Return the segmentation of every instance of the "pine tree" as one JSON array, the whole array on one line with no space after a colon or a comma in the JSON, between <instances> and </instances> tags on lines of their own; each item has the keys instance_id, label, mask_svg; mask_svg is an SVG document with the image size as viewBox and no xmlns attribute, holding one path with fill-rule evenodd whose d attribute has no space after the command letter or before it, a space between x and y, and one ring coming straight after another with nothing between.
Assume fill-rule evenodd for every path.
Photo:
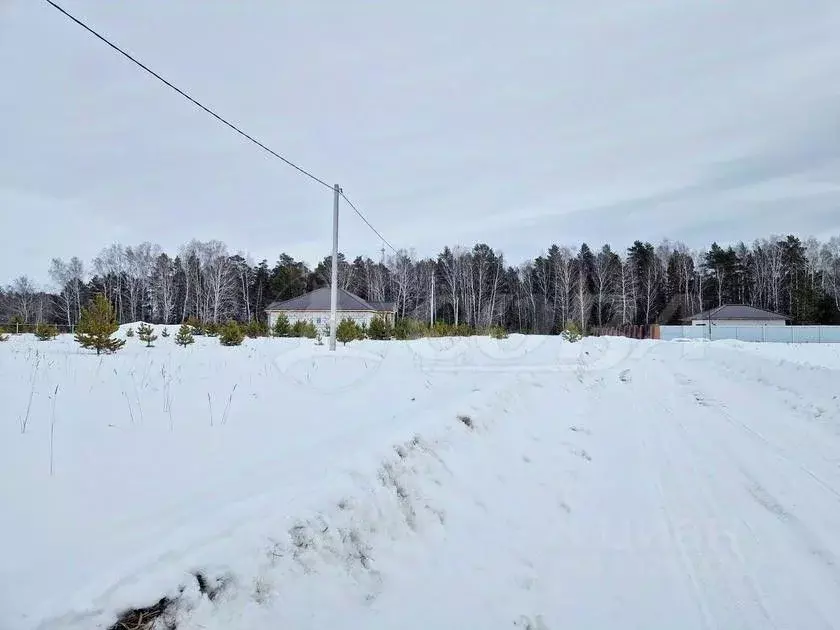
<instances>
[{"instance_id":1,"label":"pine tree","mask_svg":"<svg viewBox=\"0 0 840 630\"><path fill-rule=\"evenodd\" d=\"M367 334L370 339L377 340L390 340L394 333L393 329L387 321L382 316L377 316L372 318L368 327Z\"/></svg>"},{"instance_id":2,"label":"pine tree","mask_svg":"<svg viewBox=\"0 0 840 630\"><path fill-rule=\"evenodd\" d=\"M179 329L175 337L175 344L185 347L193 343L194 343L194 339L191 327L187 324L182 324Z\"/></svg>"},{"instance_id":3,"label":"pine tree","mask_svg":"<svg viewBox=\"0 0 840 630\"><path fill-rule=\"evenodd\" d=\"M42 323L37 325L35 330L35 334L38 339L42 341L49 341L57 337L59 333L57 327L53 324Z\"/></svg>"},{"instance_id":4,"label":"pine tree","mask_svg":"<svg viewBox=\"0 0 840 630\"><path fill-rule=\"evenodd\" d=\"M152 347L152 342L159 338L154 333L154 329L150 325L143 323L138 328L138 336L141 341L146 343L147 347Z\"/></svg>"},{"instance_id":5,"label":"pine tree","mask_svg":"<svg viewBox=\"0 0 840 630\"><path fill-rule=\"evenodd\" d=\"M362 330L356 322L348 318L344 318L339 324L336 330L336 339L344 344L355 339L360 339L364 336Z\"/></svg>"},{"instance_id":6,"label":"pine tree","mask_svg":"<svg viewBox=\"0 0 840 630\"><path fill-rule=\"evenodd\" d=\"M98 355L103 352L112 353L123 347L125 340L115 339L111 337L119 328L114 311L108 299L101 293L96 295L88 307L82 310L81 317L76 329L75 339L83 348L95 349Z\"/></svg>"},{"instance_id":7,"label":"pine tree","mask_svg":"<svg viewBox=\"0 0 840 630\"><path fill-rule=\"evenodd\" d=\"M298 320L290 327L290 336L295 337L302 337L316 339L318 332L315 324L310 321L302 320Z\"/></svg>"},{"instance_id":8,"label":"pine tree","mask_svg":"<svg viewBox=\"0 0 840 630\"><path fill-rule=\"evenodd\" d=\"M133 338L135 333L132 327L129 327L126 331L126 337L131 338Z\"/></svg>"},{"instance_id":9,"label":"pine tree","mask_svg":"<svg viewBox=\"0 0 840 630\"><path fill-rule=\"evenodd\" d=\"M582 338L582 334L580 329L576 322L570 321L560 335L564 340L571 342L577 342Z\"/></svg>"},{"instance_id":10,"label":"pine tree","mask_svg":"<svg viewBox=\"0 0 840 630\"><path fill-rule=\"evenodd\" d=\"M290 335L291 331L291 327L289 321L287 317L284 313L279 313L273 327L273 335L280 337L285 337Z\"/></svg>"},{"instance_id":11,"label":"pine tree","mask_svg":"<svg viewBox=\"0 0 840 630\"><path fill-rule=\"evenodd\" d=\"M168 328L164 327L161 333L161 336L164 338L168 338L170 335Z\"/></svg>"},{"instance_id":12,"label":"pine tree","mask_svg":"<svg viewBox=\"0 0 840 630\"><path fill-rule=\"evenodd\" d=\"M194 316L190 316L185 323L190 329L192 334L202 336L204 335L204 326L200 320Z\"/></svg>"},{"instance_id":13,"label":"pine tree","mask_svg":"<svg viewBox=\"0 0 840 630\"><path fill-rule=\"evenodd\" d=\"M249 338L256 338L268 336L268 327L267 323L254 319L247 323L245 327L245 332Z\"/></svg>"},{"instance_id":14,"label":"pine tree","mask_svg":"<svg viewBox=\"0 0 840 630\"><path fill-rule=\"evenodd\" d=\"M236 346L241 345L245 337L245 333L236 321L231 320L221 326L218 333L220 342L223 346Z\"/></svg>"}]
</instances>

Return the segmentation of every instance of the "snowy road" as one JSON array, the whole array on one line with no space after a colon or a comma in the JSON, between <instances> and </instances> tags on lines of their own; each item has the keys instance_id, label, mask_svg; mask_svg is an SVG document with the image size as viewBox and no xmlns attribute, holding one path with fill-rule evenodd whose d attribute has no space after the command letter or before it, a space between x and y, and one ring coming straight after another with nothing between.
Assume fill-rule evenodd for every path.
<instances>
[{"instance_id":1,"label":"snowy road","mask_svg":"<svg viewBox=\"0 0 840 630\"><path fill-rule=\"evenodd\" d=\"M726 348L704 349L697 358L677 344L652 346L645 356L600 373L587 374L584 384L548 377L536 380L527 405L534 414L524 425L499 428L490 456L500 469L470 464L470 489L456 503L471 497L483 506L481 513L452 524L446 541L429 549L401 590L364 619L365 627L388 628L398 620L397 609L418 620L416 627L509 627L499 620L522 617L518 627L542 628L737 629L840 629L840 415L835 397L833 409L814 410L815 393L837 382L837 372L813 367L803 376L791 364L781 365ZM788 376L782 383L771 380L774 372ZM428 601L448 603L429 610Z\"/></svg>"},{"instance_id":2,"label":"snowy road","mask_svg":"<svg viewBox=\"0 0 840 630\"><path fill-rule=\"evenodd\" d=\"M697 628L840 628L840 444L836 428L816 423L803 409L809 396L804 393L791 407L791 392L753 378L734 379L719 368L728 359L740 362L737 353L714 349L700 360L686 359L681 347L662 344L630 368L630 382L606 381L593 410L589 446L593 464L576 486L577 501L566 528L573 544L566 550L580 570L556 575L573 594L566 610L556 611L555 623L572 622L572 627Z\"/></svg>"},{"instance_id":3,"label":"snowy road","mask_svg":"<svg viewBox=\"0 0 840 630\"><path fill-rule=\"evenodd\" d=\"M271 360L272 341L235 355L208 344L191 354L128 354L111 358L114 370L99 374L94 361L49 354L37 387L48 392L59 378L65 388L59 473L51 479L43 469L43 399L26 434L8 426L3 444L17 446L5 454L3 539L7 587L0 595L27 615L8 615L3 630L107 628L122 608L178 595L177 630L242 630L259 627L406 629L506 629L820 630L840 627L840 350L829 347L764 346L733 343L663 343L593 338L574 345L551 338L462 341L446 346L395 346L377 358L385 346L362 345L340 358L374 370L354 383L323 394L301 384L329 365L304 348L300 358ZM177 381L177 399L196 410L171 420L156 402L167 389L146 357L190 366ZM136 406L145 410L144 422L87 417L84 411L98 400L118 400L138 373ZM218 393L241 383L230 423L209 425L205 409L209 379ZM224 582L223 594L211 601L196 589L189 572L198 570ZM6 388L13 405L24 409L31 370L16 369L22 384ZM160 499L154 503L113 504L120 492ZM156 445L156 469L135 453L139 445ZM277 413L275 402L319 412L301 416ZM29 353L7 356L6 368L33 361ZM231 363L224 375L215 374L220 360ZM74 360L92 373L68 369Z\"/></svg>"}]
</instances>

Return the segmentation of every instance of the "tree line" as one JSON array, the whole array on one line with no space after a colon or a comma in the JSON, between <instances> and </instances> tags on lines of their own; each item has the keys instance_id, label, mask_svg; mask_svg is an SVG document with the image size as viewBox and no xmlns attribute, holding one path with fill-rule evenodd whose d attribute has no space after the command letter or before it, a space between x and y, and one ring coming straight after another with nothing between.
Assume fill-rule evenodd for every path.
<instances>
[{"instance_id":1,"label":"tree line","mask_svg":"<svg viewBox=\"0 0 840 630\"><path fill-rule=\"evenodd\" d=\"M823 242L787 234L724 247L714 242L708 249L689 249L684 243L665 240L657 245L636 240L627 250L552 245L535 258L518 265L508 265L502 253L483 243L468 247L446 247L435 257L421 258L405 250L378 261L359 256L351 260L339 253L338 285L370 301L395 303L398 317L486 329L496 325L513 332L556 334L573 324L582 331L608 325L674 323L697 312L727 303L746 304L786 314L796 323L840 323L840 237ZM85 305L97 294L103 294L113 306L119 322L181 323L188 319L217 323L233 319L242 322L265 321L265 307L273 301L289 299L329 284L331 261L329 255L312 268L284 252L273 265L231 253L222 241L190 241L173 256L148 241L135 246L114 244L104 248L87 266L77 256L68 260L52 259L49 270L53 291L37 288L25 274L0 291L0 321L26 324L51 323L74 327Z\"/></svg>"}]
</instances>

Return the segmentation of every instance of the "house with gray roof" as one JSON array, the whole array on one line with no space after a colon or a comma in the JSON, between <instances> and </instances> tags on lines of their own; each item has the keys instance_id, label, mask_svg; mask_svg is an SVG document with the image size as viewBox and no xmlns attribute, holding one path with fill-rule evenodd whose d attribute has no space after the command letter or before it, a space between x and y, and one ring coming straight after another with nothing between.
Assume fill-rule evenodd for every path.
<instances>
[{"instance_id":1,"label":"house with gray roof","mask_svg":"<svg viewBox=\"0 0 840 630\"><path fill-rule=\"evenodd\" d=\"M767 310L745 305L727 304L695 314L685 319L686 323L697 326L785 326L789 319L784 315Z\"/></svg>"},{"instance_id":2,"label":"house with gray roof","mask_svg":"<svg viewBox=\"0 0 840 630\"><path fill-rule=\"evenodd\" d=\"M311 322L320 330L324 330L329 325L331 288L327 286L294 298L269 304L265 309L269 326L273 328L279 315L284 313L291 325L299 321ZM371 320L377 316L381 317L393 326L396 308L394 302L377 302L367 301L356 295L343 289L337 289L337 318L339 322L344 319L350 319L361 325L369 325Z\"/></svg>"}]
</instances>

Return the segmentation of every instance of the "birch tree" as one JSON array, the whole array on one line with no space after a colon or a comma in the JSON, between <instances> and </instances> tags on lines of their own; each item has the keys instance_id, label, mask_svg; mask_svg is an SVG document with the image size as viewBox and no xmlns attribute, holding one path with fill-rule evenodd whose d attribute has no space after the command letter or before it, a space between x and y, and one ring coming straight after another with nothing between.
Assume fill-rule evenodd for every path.
<instances>
[{"instance_id":1,"label":"birch tree","mask_svg":"<svg viewBox=\"0 0 840 630\"><path fill-rule=\"evenodd\" d=\"M35 287L27 275L23 275L15 279L9 291L12 302L15 315L19 317L24 323L33 323L36 318L37 304Z\"/></svg>"}]
</instances>

